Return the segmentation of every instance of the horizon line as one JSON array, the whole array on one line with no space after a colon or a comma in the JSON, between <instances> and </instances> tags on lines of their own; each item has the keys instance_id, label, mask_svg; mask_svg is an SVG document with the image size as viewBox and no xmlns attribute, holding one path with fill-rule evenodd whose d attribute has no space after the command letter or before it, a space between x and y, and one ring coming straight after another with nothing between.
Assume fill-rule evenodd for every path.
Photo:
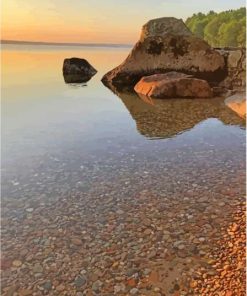
<instances>
[{"instance_id":1,"label":"horizon line","mask_svg":"<svg viewBox=\"0 0 247 296\"><path fill-rule=\"evenodd\" d=\"M15 40L5 39L1 39L0 42L0 44L18 44L42 45L48 45L67 46L89 46L108 47L129 47L133 46L133 44L121 43L93 43L95 42L89 43L71 42L56 42L42 41L38 41L20 40Z\"/></svg>"}]
</instances>

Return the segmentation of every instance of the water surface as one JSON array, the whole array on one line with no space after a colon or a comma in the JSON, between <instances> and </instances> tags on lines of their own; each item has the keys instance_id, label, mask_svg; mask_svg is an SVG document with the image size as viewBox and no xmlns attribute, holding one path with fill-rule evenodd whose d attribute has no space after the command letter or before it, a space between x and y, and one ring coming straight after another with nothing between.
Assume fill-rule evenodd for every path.
<instances>
[{"instance_id":1,"label":"water surface","mask_svg":"<svg viewBox=\"0 0 247 296\"><path fill-rule=\"evenodd\" d=\"M5 262L3 278L3 288L5 292L16 283L15 289L24 288L41 295L61 295L57 287L63 282L65 295L74 295L83 289L89 296L95 281L100 279L103 284L99 288L101 295L112 295L115 286L119 281L125 284L125 293L133 288L129 282L131 268L136 270L136 286L147 296L156 288L168 295L173 295L179 282L180 291L185 291L196 267L204 266L207 259L222 236L222 231L230 222L235 209L242 200L245 189L244 183L245 161L245 134L243 120L226 107L222 98L208 99L194 99L150 100L131 93L114 93L103 85L100 80L104 73L121 63L130 49L5 45L2 50L2 161L3 245L2 249ZM87 59L99 72L86 84L65 84L62 74L63 59L76 56ZM153 270L160 276L147 287L139 287L143 279L145 268ZM75 280L82 269L86 271L87 281L85 285L78 287ZM18 259L22 264L9 273L11 262ZM43 286L48 280L52 280L53 288L47 292ZM36 263L43 265L39 276L34 269ZM202 236L206 239L198 246L194 241ZM65 262L73 265L70 272Z\"/></svg>"}]
</instances>

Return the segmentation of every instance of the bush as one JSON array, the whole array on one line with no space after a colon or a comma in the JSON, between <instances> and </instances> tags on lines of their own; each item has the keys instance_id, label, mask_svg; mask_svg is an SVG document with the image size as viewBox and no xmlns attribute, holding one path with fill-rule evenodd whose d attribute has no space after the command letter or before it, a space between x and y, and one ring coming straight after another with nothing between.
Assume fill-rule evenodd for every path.
<instances>
[{"instance_id":1,"label":"bush","mask_svg":"<svg viewBox=\"0 0 247 296\"><path fill-rule=\"evenodd\" d=\"M246 8L243 7L236 10L231 10L218 13L211 11L207 14L199 13L195 14L187 19L185 23L192 32L196 35L206 40L211 46L216 47L231 47L245 46L246 42Z\"/></svg>"}]
</instances>

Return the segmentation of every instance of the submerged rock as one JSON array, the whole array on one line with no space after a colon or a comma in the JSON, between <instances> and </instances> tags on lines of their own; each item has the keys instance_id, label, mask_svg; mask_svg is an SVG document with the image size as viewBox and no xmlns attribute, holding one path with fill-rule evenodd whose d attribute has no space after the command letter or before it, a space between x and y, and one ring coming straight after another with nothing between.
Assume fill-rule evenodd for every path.
<instances>
[{"instance_id":1,"label":"submerged rock","mask_svg":"<svg viewBox=\"0 0 247 296\"><path fill-rule=\"evenodd\" d=\"M201 98L212 97L212 91L207 81L199 79L193 78L192 76L181 73L175 72L170 72L165 74L156 74L149 76L143 77L136 85L134 89L138 93L154 98L177 97L192 97Z\"/></svg>"},{"instance_id":2,"label":"submerged rock","mask_svg":"<svg viewBox=\"0 0 247 296\"><path fill-rule=\"evenodd\" d=\"M81 83L89 81L97 72L97 71L87 60L78 58L68 58L64 60L63 67L63 71L64 79L66 83Z\"/></svg>"},{"instance_id":3,"label":"submerged rock","mask_svg":"<svg viewBox=\"0 0 247 296\"><path fill-rule=\"evenodd\" d=\"M210 82L216 83L224 79L227 74L224 58L221 54L212 48L203 40L193 35L181 20L174 18L166 18L150 20L143 28L140 39L136 44L127 58L122 64L104 75L102 82L107 86L115 85L118 89L122 89L128 86L133 86L144 76L165 73L172 71L182 72L187 74L191 74L197 78L204 79Z\"/></svg>"}]
</instances>

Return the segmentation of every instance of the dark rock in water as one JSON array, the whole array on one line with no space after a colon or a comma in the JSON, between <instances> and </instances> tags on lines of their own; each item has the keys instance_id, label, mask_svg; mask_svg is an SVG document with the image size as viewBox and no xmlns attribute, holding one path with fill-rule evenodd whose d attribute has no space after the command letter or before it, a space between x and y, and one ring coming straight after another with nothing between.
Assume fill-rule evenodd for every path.
<instances>
[{"instance_id":1,"label":"dark rock in water","mask_svg":"<svg viewBox=\"0 0 247 296\"><path fill-rule=\"evenodd\" d=\"M64 79L66 83L81 83L89 81L97 72L97 71L87 60L78 58L68 58L70 59L65 59L63 65L63 71Z\"/></svg>"},{"instance_id":2,"label":"dark rock in water","mask_svg":"<svg viewBox=\"0 0 247 296\"><path fill-rule=\"evenodd\" d=\"M143 28L140 39L136 44L127 58L122 64L104 75L102 82L111 88L112 84L120 90L128 86L132 87L144 76L156 74L166 73L171 71L175 71L193 75L194 77L207 80L209 82L215 83L221 81L226 77L227 73L224 57L218 52L212 48L203 40L193 35L181 20L174 18L163 18L149 21Z\"/></svg>"},{"instance_id":3,"label":"dark rock in water","mask_svg":"<svg viewBox=\"0 0 247 296\"><path fill-rule=\"evenodd\" d=\"M134 88L136 92L149 97L156 98L164 98L168 97L173 98L185 97L196 98L207 98L212 97L212 91L207 81L199 79L193 78L192 76L181 73L175 72L169 72L165 74L156 74L149 76L144 77L138 82Z\"/></svg>"}]
</instances>

